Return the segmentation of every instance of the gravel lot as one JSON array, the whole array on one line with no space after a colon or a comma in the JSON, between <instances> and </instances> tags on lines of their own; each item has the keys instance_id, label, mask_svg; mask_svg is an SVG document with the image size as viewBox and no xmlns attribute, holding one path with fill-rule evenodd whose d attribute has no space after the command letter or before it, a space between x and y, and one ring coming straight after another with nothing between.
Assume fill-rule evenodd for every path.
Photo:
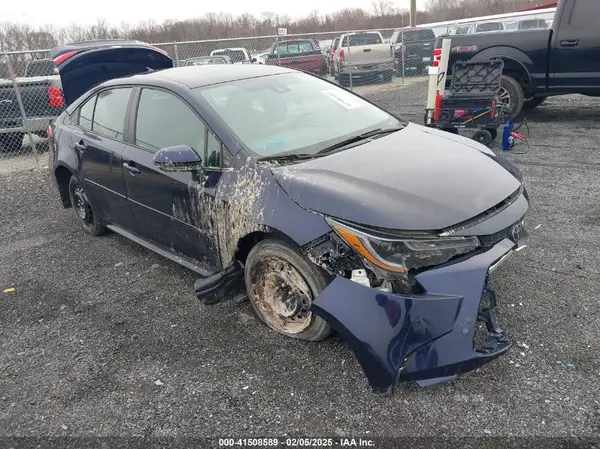
<instances>
[{"instance_id":1,"label":"gravel lot","mask_svg":"<svg viewBox=\"0 0 600 449\"><path fill-rule=\"evenodd\" d=\"M0 172L0 261L0 288L16 287L16 293L0 294L0 436L130 436L165 437L301 435L327 436L495 436L600 437L600 358L599 354L600 228L600 99L575 96L555 98L529 114L531 148L520 145L511 156L524 171L532 199L529 216L530 246L498 270L496 278L500 297L500 323L520 344L505 357L451 383L424 389L405 384L392 399L373 396L357 362L342 340L332 339L320 344L303 343L278 336L259 323L247 301L232 302L211 307L200 306L193 294L194 274L114 234L95 239L79 231L71 210L62 209L55 189L45 171ZM411 120L422 123L426 84L422 82L394 90L362 88L369 99Z\"/></svg>"}]
</instances>

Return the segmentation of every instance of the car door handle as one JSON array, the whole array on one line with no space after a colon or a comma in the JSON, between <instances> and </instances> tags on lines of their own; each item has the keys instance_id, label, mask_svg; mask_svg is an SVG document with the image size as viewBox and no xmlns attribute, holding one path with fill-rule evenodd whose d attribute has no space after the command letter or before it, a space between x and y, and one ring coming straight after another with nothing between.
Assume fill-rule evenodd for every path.
<instances>
[{"instance_id":1,"label":"car door handle","mask_svg":"<svg viewBox=\"0 0 600 449\"><path fill-rule=\"evenodd\" d=\"M84 151L88 149L87 145L86 144L83 140L80 141L74 144L74 147L79 150L82 151Z\"/></svg>"},{"instance_id":2,"label":"car door handle","mask_svg":"<svg viewBox=\"0 0 600 449\"><path fill-rule=\"evenodd\" d=\"M126 162L123 163L123 168L129 171L132 175L139 174L141 173L140 169Z\"/></svg>"},{"instance_id":3,"label":"car door handle","mask_svg":"<svg viewBox=\"0 0 600 449\"><path fill-rule=\"evenodd\" d=\"M559 44L563 47L577 47L579 44L579 40L562 40Z\"/></svg>"}]
</instances>

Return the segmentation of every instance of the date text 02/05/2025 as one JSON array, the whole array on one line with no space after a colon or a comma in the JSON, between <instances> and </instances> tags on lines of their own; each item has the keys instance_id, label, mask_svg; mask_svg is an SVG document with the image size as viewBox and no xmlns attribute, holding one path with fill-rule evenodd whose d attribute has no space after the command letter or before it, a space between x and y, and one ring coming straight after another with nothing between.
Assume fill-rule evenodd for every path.
<instances>
[{"instance_id":1,"label":"date text 02/05/2025","mask_svg":"<svg viewBox=\"0 0 600 449\"><path fill-rule=\"evenodd\" d=\"M277 447L279 446L286 447L375 447L375 441L371 439L338 437L336 438L291 438L287 437L285 438L219 438L218 443L219 447Z\"/></svg>"}]
</instances>

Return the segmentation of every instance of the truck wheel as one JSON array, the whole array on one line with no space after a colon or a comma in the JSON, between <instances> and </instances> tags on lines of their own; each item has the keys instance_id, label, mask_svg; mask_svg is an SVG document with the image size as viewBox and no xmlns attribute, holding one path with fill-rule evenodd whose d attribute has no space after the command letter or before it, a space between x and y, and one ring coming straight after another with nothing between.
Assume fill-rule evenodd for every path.
<instances>
[{"instance_id":1,"label":"truck wheel","mask_svg":"<svg viewBox=\"0 0 600 449\"><path fill-rule=\"evenodd\" d=\"M6 133L0 134L0 150L9 151L17 151L21 149L23 144L24 133L14 132L16 133Z\"/></svg>"},{"instance_id":2,"label":"truck wheel","mask_svg":"<svg viewBox=\"0 0 600 449\"><path fill-rule=\"evenodd\" d=\"M525 110L531 110L539 106L544 103L547 99L549 97L534 97L525 100L524 107Z\"/></svg>"},{"instance_id":3,"label":"truck wheel","mask_svg":"<svg viewBox=\"0 0 600 449\"><path fill-rule=\"evenodd\" d=\"M512 120L517 117L524 107L525 98L523 89L518 81L511 77L502 75L501 86L500 92L497 98L497 102L505 107L505 116L506 120Z\"/></svg>"},{"instance_id":4,"label":"truck wheel","mask_svg":"<svg viewBox=\"0 0 600 449\"><path fill-rule=\"evenodd\" d=\"M311 312L312 302L327 286L329 282L325 272L306 258L284 241L270 238L262 241L252 248L245 262L245 282L248 297L257 316L270 328L286 336L307 341L320 341L331 335L332 329L326 321Z\"/></svg>"},{"instance_id":5,"label":"truck wheel","mask_svg":"<svg viewBox=\"0 0 600 449\"><path fill-rule=\"evenodd\" d=\"M394 72L392 71L388 71L390 72L384 72L383 77L383 81L386 83L391 83L393 80L393 76Z\"/></svg>"}]
</instances>

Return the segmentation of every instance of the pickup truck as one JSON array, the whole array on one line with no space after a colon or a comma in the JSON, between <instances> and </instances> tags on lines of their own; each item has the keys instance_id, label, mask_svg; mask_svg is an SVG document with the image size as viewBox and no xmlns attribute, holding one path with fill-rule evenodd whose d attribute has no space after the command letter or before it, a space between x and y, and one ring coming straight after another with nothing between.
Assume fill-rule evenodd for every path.
<instances>
[{"instance_id":1,"label":"pickup truck","mask_svg":"<svg viewBox=\"0 0 600 449\"><path fill-rule=\"evenodd\" d=\"M436 36L432 28L403 28L394 32L390 40L393 50L394 55L395 69L399 75L403 72L406 73L423 74L427 72L427 67L431 65L432 57L432 53L436 40Z\"/></svg>"},{"instance_id":2,"label":"pickup truck","mask_svg":"<svg viewBox=\"0 0 600 449\"><path fill-rule=\"evenodd\" d=\"M334 77L343 86L348 85L351 79L372 79L381 77L384 82L391 82L394 74L394 56L390 43L385 43L381 34L375 30L366 32L356 32L343 34L338 42L334 56Z\"/></svg>"},{"instance_id":3,"label":"pickup truck","mask_svg":"<svg viewBox=\"0 0 600 449\"><path fill-rule=\"evenodd\" d=\"M599 0L559 0L552 25L549 29L520 30L508 32L482 33L474 35L451 35L452 42L448 68L447 88L451 80L452 66L455 62L464 60L481 61L497 58L504 59L504 69L501 90L497 99L507 109L507 118L513 119L524 109L532 109L543 103L548 96L572 94L581 94L595 97L600 96L600 15L597 10ZM441 48L444 36L440 36L436 41L436 49Z\"/></svg>"},{"instance_id":4,"label":"pickup truck","mask_svg":"<svg viewBox=\"0 0 600 449\"><path fill-rule=\"evenodd\" d=\"M231 59L234 64L241 64L252 63L257 60L251 56L247 49L239 47L240 48L232 48L218 49L211 51L210 56L227 56Z\"/></svg>"},{"instance_id":5,"label":"pickup truck","mask_svg":"<svg viewBox=\"0 0 600 449\"><path fill-rule=\"evenodd\" d=\"M49 124L64 110L65 106L59 75L28 77L15 77L25 112L25 121L22 117L13 83L8 74L1 74L4 76L0 80L0 149L7 151L14 151L21 148L25 132L28 131L41 137L47 137L46 132Z\"/></svg>"},{"instance_id":6,"label":"pickup truck","mask_svg":"<svg viewBox=\"0 0 600 449\"><path fill-rule=\"evenodd\" d=\"M309 39L295 39L276 42L271 48L266 63L268 65L278 65L316 74L320 76L326 76L327 72L327 64L326 57L316 41Z\"/></svg>"}]
</instances>

